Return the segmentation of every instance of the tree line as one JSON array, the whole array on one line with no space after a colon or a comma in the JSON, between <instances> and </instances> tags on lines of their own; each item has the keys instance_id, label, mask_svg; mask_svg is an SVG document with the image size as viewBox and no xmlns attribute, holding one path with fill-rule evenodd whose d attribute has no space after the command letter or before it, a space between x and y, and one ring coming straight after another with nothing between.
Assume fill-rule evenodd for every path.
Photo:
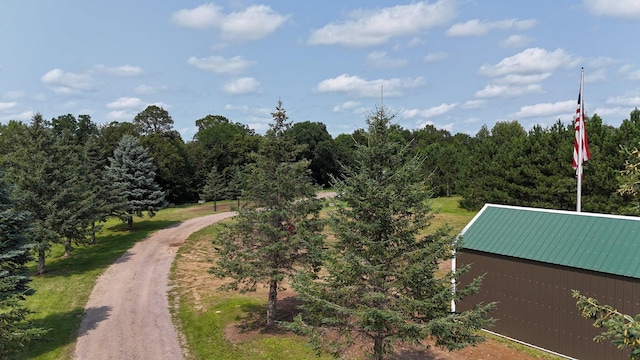
<instances>
[{"instance_id":1,"label":"tree line","mask_svg":"<svg viewBox=\"0 0 640 360\"><path fill-rule=\"evenodd\" d=\"M154 180L165 193L166 200L171 204L191 203L200 200L235 199L239 197L239 173L244 166L252 162L251 154L256 151L262 136L247 126L218 115L208 115L195 121L197 133L186 143L173 127L174 121L166 110L152 104L130 121L97 125L88 115L62 115L48 121L37 113L29 123L14 121L0 125L0 167L8 168L8 159L31 153L31 160L62 172L76 171L82 166L105 166L124 134L135 137L146 150L155 167ZM434 196L461 195L461 207L478 210L485 202L571 210L575 208L575 177L571 162L574 133L572 124L565 124L558 120L551 127L534 126L529 132L517 121L497 122L491 129L485 125L474 136L462 133L453 134L430 125L414 130L405 129L395 123L390 125L394 140L411 146L412 153L424 156L422 176L428 178ZM592 158L586 163L583 184L583 210L611 213L631 213L628 199L617 193L619 175L631 150L640 142L640 110L634 109L618 128L604 124L597 113L586 120ZM365 140L365 129L360 128L349 134L341 134L333 139L322 122L303 121L294 123L285 133L295 144L306 145L296 159L308 159L313 182L325 188L332 186L331 178L339 174L342 165L353 165L356 146ZM87 180L97 172L84 170L80 179ZM92 160L78 158L81 152L91 152ZM32 151L39 146L44 147L38 156ZM54 155L54 139L61 155ZM27 143L25 134L31 134L33 143ZM51 144L45 144L41 138L50 137ZM53 173L43 168L42 177Z\"/></svg>"}]
</instances>

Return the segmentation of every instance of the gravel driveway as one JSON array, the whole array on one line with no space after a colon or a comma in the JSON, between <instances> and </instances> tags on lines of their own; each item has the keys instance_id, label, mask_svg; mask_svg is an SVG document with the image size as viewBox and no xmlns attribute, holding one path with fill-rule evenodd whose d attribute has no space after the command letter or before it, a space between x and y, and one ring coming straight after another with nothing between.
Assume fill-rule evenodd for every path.
<instances>
[{"instance_id":1,"label":"gravel driveway","mask_svg":"<svg viewBox=\"0 0 640 360\"><path fill-rule=\"evenodd\" d=\"M177 249L190 234L213 223L234 215L233 211L191 219L174 226L159 231L137 243L125 253L98 278L85 308L85 314L80 327L74 355L74 359L86 360L123 360L146 359L153 360L164 359L171 360L184 358L170 313L167 295L168 289L168 275Z\"/></svg>"}]
</instances>

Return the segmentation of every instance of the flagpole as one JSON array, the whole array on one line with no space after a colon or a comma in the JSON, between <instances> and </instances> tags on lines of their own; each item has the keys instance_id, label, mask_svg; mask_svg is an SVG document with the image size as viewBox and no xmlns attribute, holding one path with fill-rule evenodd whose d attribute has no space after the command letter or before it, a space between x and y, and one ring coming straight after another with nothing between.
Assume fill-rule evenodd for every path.
<instances>
[{"instance_id":1,"label":"flagpole","mask_svg":"<svg viewBox=\"0 0 640 360\"><path fill-rule=\"evenodd\" d=\"M583 171L583 142L585 138L584 135L586 124L584 120L584 102L583 93L584 73L584 69L582 66L581 70L581 74L579 100L579 115L575 121L578 122L579 132L577 141L578 141L577 145L578 149L577 153L578 157L577 162L577 204L576 211L581 213L581 190Z\"/></svg>"}]
</instances>

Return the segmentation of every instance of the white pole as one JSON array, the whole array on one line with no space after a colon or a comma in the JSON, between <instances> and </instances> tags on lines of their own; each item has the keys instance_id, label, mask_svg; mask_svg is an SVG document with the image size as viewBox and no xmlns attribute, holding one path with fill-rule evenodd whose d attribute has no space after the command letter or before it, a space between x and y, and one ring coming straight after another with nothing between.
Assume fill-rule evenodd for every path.
<instances>
[{"instance_id":1,"label":"white pole","mask_svg":"<svg viewBox=\"0 0 640 360\"><path fill-rule=\"evenodd\" d=\"M452 251L453 255L451 263L452 265L452 274L453 276L451 280L451 290L455 298L456 288L456 281L455 277L456 267L456 254L455 250ZM452 298L451 303L451 312L455 314L456 308L456 306L455 299Z\"/></svg>"},{"instance_id":2,"label":"white pole","mask_svg":"<svg viewBox=\"0 0 640 360\"><path fill-rule=\"evenodd\" d=\"M581 68L581 73L580 90L579 97L580 101L579 116L575 121L578 122L578 138L576 139L577 143L578 150L577 173L577 206L576 211L581 213L581 188L583 172L583 149L584 133L586 124L584 120L584 105L583 90L584 72L584 68Z\"/></svg>"}]
</instances>

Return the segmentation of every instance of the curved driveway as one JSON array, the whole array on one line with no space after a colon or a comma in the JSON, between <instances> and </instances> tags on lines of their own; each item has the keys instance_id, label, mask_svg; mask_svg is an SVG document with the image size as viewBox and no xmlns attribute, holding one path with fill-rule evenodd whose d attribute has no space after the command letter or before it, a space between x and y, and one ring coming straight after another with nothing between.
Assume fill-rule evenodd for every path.
<instances>
[{"instance_id":1,"label":"curved driveway","mask_svg":"<svg viewBox=\"0 0 640 360\"><path fill-rule=\"evenodd\" d=\"M235 214L231 211L187 220L177 225L159 231L137 243L112 265L98 278L85 309L85 314L80 327L74 355L74 359L91 360L183 359L177 332L172 322L167 295L169 271L177 249L190 234L202 228Z\"/></svg>"}]
</instances>

